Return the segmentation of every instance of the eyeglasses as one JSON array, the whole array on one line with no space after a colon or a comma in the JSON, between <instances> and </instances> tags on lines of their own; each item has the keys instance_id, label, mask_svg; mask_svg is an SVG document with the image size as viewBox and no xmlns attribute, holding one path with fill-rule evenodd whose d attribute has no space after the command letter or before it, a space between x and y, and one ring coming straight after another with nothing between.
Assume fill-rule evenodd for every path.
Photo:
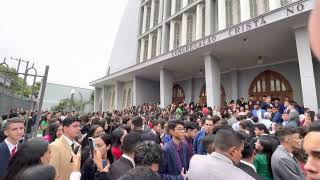
<instances>
[{"instance_id":1,"label":"eyeglasses","mask_svg":"<svg viewBox=\"0 0 320 180\"><path fill-rule=\"evenodd\" d=\"M180 131L185 131L187 129L183 128L175 128L175 130Z\"/></svg>"}]
</instances>

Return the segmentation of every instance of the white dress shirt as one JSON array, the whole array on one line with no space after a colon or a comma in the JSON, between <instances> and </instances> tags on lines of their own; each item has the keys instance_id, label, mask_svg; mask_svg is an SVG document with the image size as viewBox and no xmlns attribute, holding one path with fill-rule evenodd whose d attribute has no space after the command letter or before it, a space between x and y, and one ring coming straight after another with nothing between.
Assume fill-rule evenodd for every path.
<instances>
[{"instance_id":1,"label":"white dress shirt","mask_svg":"<svg viewBox=\"0 0 320 180\"><path fill-rule=\"evenodd\" d=\"M256 167L252 164L243 160L240 160L240 162L242 162L244 164L250 166L253 170L254 168L255 173L256 171Z\"/></svg>"},{"instance_id":2,"label":"white dress shirt","mask_svg":"<svg viewBox=\"0 0 320 180\"><path fill-rule=\"evenodd\" d=\"M129 160L133 165L134 168L135 166L135 164L134 159L133 159L130 157L124 154L121 156Z\"/></svg>"},{"instance_id":3,"label":"white dress shirt","mask_svg":"<svg viewBox=\"0 0 320 180\"><path fill-rule=\"evenodd\" d=\"M12 155L12 151L16 146L16 152L17 150L17 144L15 145L8 141L7 137L5 140L6 145L7 144L10 154L11 155Z\"/></svg>"}]
</instances>

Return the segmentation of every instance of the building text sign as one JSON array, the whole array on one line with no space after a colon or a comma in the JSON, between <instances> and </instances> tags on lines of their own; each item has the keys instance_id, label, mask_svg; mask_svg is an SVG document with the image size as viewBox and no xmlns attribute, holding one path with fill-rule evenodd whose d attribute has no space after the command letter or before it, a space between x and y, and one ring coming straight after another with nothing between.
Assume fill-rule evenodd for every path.
<instances>
[{"instance_id":1,"label":"building text sign","mask_svg":"<svg viewBox=\"0 0 320 180\"><path fill-rule=\"evenodd\" d=\"M303 0L305 1L301 1L298 3L293 3L285 8L274 11L275 12L268 13L265 15L259 16L250 20L231 27L224 30L208 36L199 40L195 41L191 43L176 49L172 51L172 56L176 56L201 48L230 37L258 28L264 25L269 24L300 13L304 12L311 9L312 7L312 0Z\"/></svg>"}]
</instances>

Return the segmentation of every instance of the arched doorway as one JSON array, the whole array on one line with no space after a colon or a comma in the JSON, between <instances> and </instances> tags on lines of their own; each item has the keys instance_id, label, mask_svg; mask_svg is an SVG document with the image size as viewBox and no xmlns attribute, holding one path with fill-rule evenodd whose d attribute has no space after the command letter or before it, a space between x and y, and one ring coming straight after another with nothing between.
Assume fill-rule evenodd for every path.
<instances>
[{"instance_id":1,"label":"arched doorway","mask_svg":"<svg viewBox=\"0 0 320 180\"><path fill-rule=\"evenodd\" d=\"M174 104L178 104L182 102L184 102L185 98L185 94L183 89L180 85L176 84L173 87L173 92L172 103Z\"/></svg>"},{"instance_id":2,"label":"arched doorway","mask_svg":"<svg viewBox=\"0 0 320 180\"><path fill-rule=\"evenodd\" d=\"M281 102L286 96L290 98L292 100L293 96L292 88L288 80L282 75L281 74L271 70L266 70L257 76L252 82L249 88L249 95L253 96L258 100L262 100L262 97L265 95L277 98L281 98L280 99Z\"/></svg>"},{"instance_id":3,"label":"arched doorway","mask_svg":"<svg viewBox=\"0 0 320 180\"><path fill-rule=\"evenodd\" d=\"M207 104L206 90L206 86L205 83L202 87L201 91L200 92L199 100L199 104L203 106L203 105ZM226 96L225 91L223 86L221 84L221 104L219 105L223 105L226 100Z\"/></svg>"}]
</instances>

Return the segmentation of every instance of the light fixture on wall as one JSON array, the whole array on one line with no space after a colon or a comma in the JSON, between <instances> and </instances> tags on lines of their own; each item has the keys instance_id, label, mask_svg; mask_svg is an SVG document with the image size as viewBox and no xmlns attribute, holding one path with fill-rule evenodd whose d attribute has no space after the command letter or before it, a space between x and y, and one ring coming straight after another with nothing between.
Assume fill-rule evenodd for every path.
<instances>
[{"instance_id":1,"label":"light fixture on wall","mask_svg":"<svg viewBox=\"0 0 320 180\"><path fill-rule=\"evenodd\" d=\"M258 56L257 63L259 65L263 64L264 61L262 56Z\"/></svg>"}]
</instances>

